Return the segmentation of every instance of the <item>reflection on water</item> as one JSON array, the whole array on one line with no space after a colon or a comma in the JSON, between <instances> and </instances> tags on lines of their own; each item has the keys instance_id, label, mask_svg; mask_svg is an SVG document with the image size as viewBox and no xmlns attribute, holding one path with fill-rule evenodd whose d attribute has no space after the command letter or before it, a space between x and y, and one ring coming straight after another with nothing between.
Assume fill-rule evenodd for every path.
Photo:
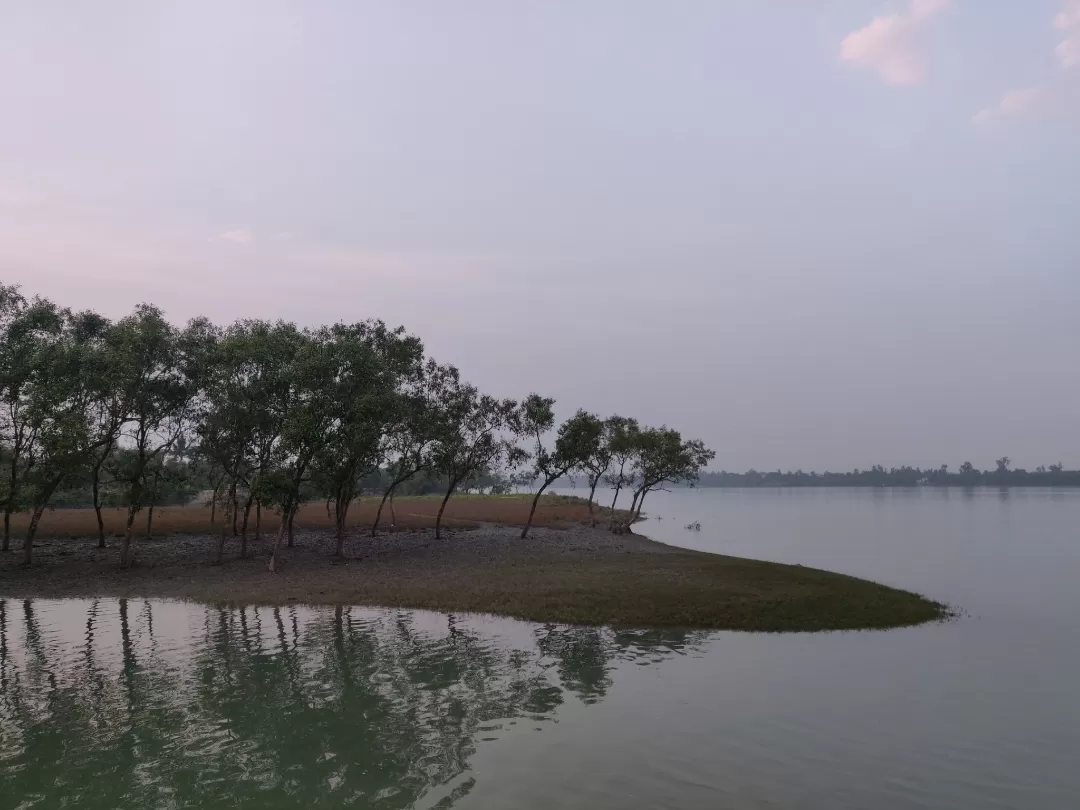
<instances>
[{"instance_id":1,"label":"reflection on water","mask_svg":"<svg viewBox=\"0 0 1080 810\"><path fill-rule=\"evenodd\" d=\"M160 807L451 807L476 786L468 764L480 743L545 731L568 699L584 707L602 700L612 688L611 669L621 659L647 664L694 649L702 637L685 633L638 633L457 618L440 614L344 608L214 608L156 601L57 601L0 599L0 791L5 807L155 808Z\"/></svg>"},{"instance_id":2,"label":"reflection on water","mask_svg":"<svg viewBox=\"0 0 1080 810\"><path fill-rule=\"evenodd\" d=\"M657 494L645 532L661 540L715 551L822 567L911 588L965 609L959 621L876 633L787 634L619 632L405 611L285 608L214 609L159 601L0 601L0 808L366 808L574 810L1054 810L1079 807L1080 702L1075 695L1080 662L1080 491L916 490L677 491Z\"/></svg>"}]
</instances>

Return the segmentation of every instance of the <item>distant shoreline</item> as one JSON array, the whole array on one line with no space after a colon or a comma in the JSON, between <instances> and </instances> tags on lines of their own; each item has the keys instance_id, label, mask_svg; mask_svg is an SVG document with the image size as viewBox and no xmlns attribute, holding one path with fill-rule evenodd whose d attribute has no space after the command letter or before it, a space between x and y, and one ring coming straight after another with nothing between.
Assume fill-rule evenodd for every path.
<instances>
[{"instance_id":1,"label":"distant shoreline","mask_svg":"<svg viewBox=\"0 0 1080 810\"><path fill-rule=\"evenodd\" d=\"M784 488L817 489L957 489L968 490L981 489L994 490L1017 489L1073 489L1080 488L1080 483L1040 484L1031 483L1019 484L991 484L987 483L971 484L883 484L876 485L866 484L827 484L823 483L813 484L781 483L783 484L700 484L694 487L677 486L673 489L780 489Z\"/></svg>"}]
</instances>

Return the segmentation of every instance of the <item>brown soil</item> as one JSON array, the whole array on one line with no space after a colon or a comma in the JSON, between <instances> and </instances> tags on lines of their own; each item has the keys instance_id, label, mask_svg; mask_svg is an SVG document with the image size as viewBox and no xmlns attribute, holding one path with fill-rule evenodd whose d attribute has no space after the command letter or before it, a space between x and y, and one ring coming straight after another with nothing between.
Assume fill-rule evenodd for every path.
<instances>
[{"instance_id":1,"label":"brown soil","mask_svg":"<svg viewBox=\"0 0 1080 810\"><path fill-rule=\"evenodd\" d=\"M452 528L474 528L484 523L515 525L523 525L528 515L530 499L523 496L465 496L453 497L447 504L442 525ZM86 537L97 533L96 517L92 509L57 509L44 513L38 531L38 538L63 537ZM201 533L211 531L211 509L204 506L159 507L154 510L153 529L155 533ZM585 500L564 496L542 496L533 521L534 525L561 528L573 526L589 519L589 511ZM394 498L396 529L416 529L433 528L441 500L438 496ZM334 521L327 512L325 504L311 502L301 507L294 522L297 529L333 528ZM353 503L348 516L348 526L359 529L372 526L379 503L379 498L365 497ZM117 535L125 529L126 509L104 509L103 516L107 533ZM19 548L29 520L28 513L12 516L12 545ZM266 533L276 531L280 517L268 510L263 512L262 527ZM390 529L391 509L385 507L379 523L382 529ZM145 509L137 518L137 527L144 528L148 514ZM249 521L254 525L255 515L253 509ZM220 508L215 516L221 520Z\"/></svg>"}]
</instances>

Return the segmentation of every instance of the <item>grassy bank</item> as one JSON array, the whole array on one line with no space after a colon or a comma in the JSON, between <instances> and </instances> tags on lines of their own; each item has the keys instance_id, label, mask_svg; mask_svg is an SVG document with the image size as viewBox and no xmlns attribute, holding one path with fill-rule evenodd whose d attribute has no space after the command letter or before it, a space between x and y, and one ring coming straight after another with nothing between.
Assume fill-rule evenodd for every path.
<instances>
[{"instance_id":1,"label":"grassy bank","mask_svg":"<svg viewBox=\"0 0 1080 810\"><path fill-rule=\"evenodd\" d=\"M353 604L499 614L537 621L624 626L779 631L884 628L916 624L944 617L944 608L919 596L864 580L813 569L682 550L631 535L617 536L581 523L589 515L583 501L552 498L542 506L542 525L524 542L511 527L524 521L527 505L523 498L471 498L453 504L458 530L439 543L426 528L439 504L426 498L402 499L397 508L399 529L406 520L421 524L373 539L365 531L350 532L345 562L329 560L332 538L323 506L309 505L282 573L272 576L265 571L265 540L253 558L235 559L237 541L230 539L231 559L219 567L208 563L217 538L206 532L208 510L192 508L164 511L155 524L170 534L138 543L138 565L130 571L117 571L115 549L97 550L92 540L69 535L86 516L64 515L42 542L36 566L19 568L13 555L0 561L0 596L99 596L180 598L212 603L255 604ZM200 530L184 533L188 521Z\"/></svg>"}]
</instances>

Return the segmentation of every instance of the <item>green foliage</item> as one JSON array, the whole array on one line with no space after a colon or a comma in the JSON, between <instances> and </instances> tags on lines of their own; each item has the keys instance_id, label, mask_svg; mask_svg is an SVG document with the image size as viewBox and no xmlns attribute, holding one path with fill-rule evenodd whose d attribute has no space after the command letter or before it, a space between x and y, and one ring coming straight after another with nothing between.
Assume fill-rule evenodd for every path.
<instances>
[{"instance_id":1,"label":"green foliage","mask_svg":"<svg viewBox=\"0 0 1080 810\"><path fill-rule=\"evenodd\" d=\"M223 329L200 317L181 329L168 322L160 309L145 304L115 323L93 312L73 313L41 298L27 300L16 287L0 286L0 496L5 508L5 550L13 511L33 510L26 543L28 561L37 519L49 504L123 505L129 511L120 562L129 564L134 517L147 506L184 502L200 489L214 489L230 513L236 503L276 509L283 515L282 533L303 499L322 498L334 504L341 536L350 504L365 487L384 494L443 492L443 505L457 491L507 492L540 479L540 492L563 475L585 470L593 487L603 479L646 492L664 482L691 480L704 451L699 443L679 443L676 453L661 440L668 433L642 430L634 420L616 416L605 420L581 410L556 428L553 400L533 394L520 403L487 395L461 379L457 369L426 358L421 340L375 319L306 330L289 323L245 319ZM106 540L99 512L99 545Z\"/></svg>"}]
</instances>

